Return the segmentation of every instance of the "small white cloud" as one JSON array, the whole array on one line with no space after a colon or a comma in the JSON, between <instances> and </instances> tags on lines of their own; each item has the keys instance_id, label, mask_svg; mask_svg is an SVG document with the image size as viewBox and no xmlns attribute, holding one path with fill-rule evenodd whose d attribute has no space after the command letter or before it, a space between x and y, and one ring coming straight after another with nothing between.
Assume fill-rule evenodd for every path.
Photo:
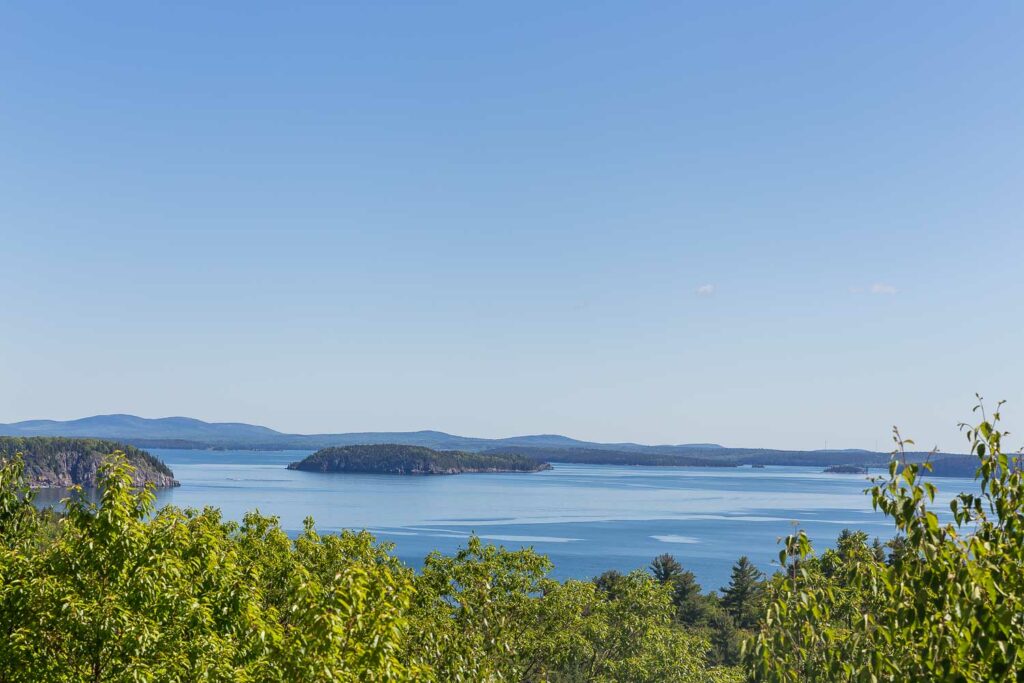
<instances>
[{"instance_id":1,"label":"small white cloud","mask_svg":"<svg viewBox=\"0 0 1024 683\"><path fill-rule=\"evenodd\" d=\"M709 296L715 293L715 286L711 284L704 284L697 287L696 292L697 296Z\"/></svg>"},{"instance_id":2,"label":"small white cloud","mask_svg":"<svg viewBox=\"0 0 1024 683\"><path fill-rule=\"evenodd\" d=\"M897 293L897 288L889 284L879 283L871 284L870 293L878 295L892 295Z\"/></svg>"}]
</instances>

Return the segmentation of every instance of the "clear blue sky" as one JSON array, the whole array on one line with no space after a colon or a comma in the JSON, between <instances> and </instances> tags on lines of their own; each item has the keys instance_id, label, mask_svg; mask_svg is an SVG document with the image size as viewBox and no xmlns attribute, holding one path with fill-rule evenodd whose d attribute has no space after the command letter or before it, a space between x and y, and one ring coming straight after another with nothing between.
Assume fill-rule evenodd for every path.
<instances>
[{"instance_id":1,"label":"clear blue sky","mask_svg":"<svg viewBox=\"0 0 1024 683\"><path fill-rule=\"evenodd\" d=\"M924 445L961 446L955 422L969 415L973 392L1009 399L1010 425L1024 430L1024 272L1024 5L1017 3L362 3L23 3L0 6L0 294L6 326L0 338L0 422L112 412L247 421L296 432L435 429L483 437L552 431L589 439L790 447L885 447L894 422Z\"/></svg>"}]
</instances>

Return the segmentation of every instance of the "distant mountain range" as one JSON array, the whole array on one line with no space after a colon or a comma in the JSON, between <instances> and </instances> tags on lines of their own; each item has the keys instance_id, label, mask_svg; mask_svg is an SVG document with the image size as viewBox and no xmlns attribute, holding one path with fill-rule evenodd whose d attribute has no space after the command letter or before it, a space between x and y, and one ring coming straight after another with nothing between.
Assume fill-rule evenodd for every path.
<instances>
[{"instance_id":1,"label":"distant mountain range","mask_svg":"<svg viewBox=\"0 0 1024 683\"><path fill-rule=\"evenodd\" d=\"M466 437L429 430L410 432L364 432L308 435L283 433L267 427L242 423L212 423L186 417L171 417L152 419L123 414L90 416L70 421L34 420L0 425L0 436L56 436L106 438L117 439L144 447L207 447L270 449L315 449L333 446L383 444L390 443L420 446L437 449L473 451L512 447L557 448L579 448L622 451L646 451L655 447L664 453L677 450L722 448L715 444L693 444L650 446L632 443L593 443L558 435L530 435L496 439Z\"/></svg>"},{"instance_id":2,"label":"distant mountain range","mask_svg":"<svg viewBox=\"0 0 1024 683\"><path fill-rule=\"evenodd\" d=\"M284 433L262 426L239 423L211 423L187 417L172 417L152 419L123 414L93 416L70 421L34 420L0 425L0 436L50 436L112 439L143 448L245 449L264 450L312 450L342 446L392 444L424 447L442 451L480 452L490 455L524 455L543 462L569 462L628 465L688 465L701 466L796 465L820 467L842 465L879 467L888 463L890 454L856 449L799 451L753 448L733 448L711 443L656 445L587 442L560 435L529 435L495 439L459 436L431 430L410 432L363 432L309 435ZM941 454L935 458L935 473L951 476L971 476L977 461L960 455ZM921 460L929 455L925 453L909 453L910 460Z\"/></svg>"}]
</instances>

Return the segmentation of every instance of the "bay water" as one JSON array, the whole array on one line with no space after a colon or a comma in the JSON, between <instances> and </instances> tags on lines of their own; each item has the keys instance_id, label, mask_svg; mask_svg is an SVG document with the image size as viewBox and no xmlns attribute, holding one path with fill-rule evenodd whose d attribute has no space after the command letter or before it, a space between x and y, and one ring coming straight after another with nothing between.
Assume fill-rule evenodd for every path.
<instances>
[{"instance_id":1,"label":"bay water","mask_svg":"<svg viewBox=\"0 0 1024 683\"><path fill-rule=\"evenodd\" d=\"M832 545L842 528L860 529L885 541L894 534L892 522L872 510L870 497L862 492L871 484L864 475L825 474L818 468L797 467L735 468L661 467L558 464L546 472L417 476L306 472L286 469L286 465L309 455L309 451L192 450L148 449L171 467L182 486L158 491L157 503L184 507L218 506L226 519L239 520L250 509L279 517L283 528L293 535L301 531L304 518L312 515L321 534L342 529L369 529L378 539L394 543L397 556L415 568L431 550L453 553L473 534L509 548L532 547L554 561L554 578L590 578L610 568L625 571L646 567L657 554L671 553L698 578L705 590L718 589L727 584L732 562L746 554L763 572L774 572L781 539L799 527L807 531L819 552ZM941 490L934 508L945 520L950 496L962 490L975 490L973 480L944 478L932 480ZM40 501L54 503L63 495L59 491L43 491Z\"/></svg>"}]
</instances>

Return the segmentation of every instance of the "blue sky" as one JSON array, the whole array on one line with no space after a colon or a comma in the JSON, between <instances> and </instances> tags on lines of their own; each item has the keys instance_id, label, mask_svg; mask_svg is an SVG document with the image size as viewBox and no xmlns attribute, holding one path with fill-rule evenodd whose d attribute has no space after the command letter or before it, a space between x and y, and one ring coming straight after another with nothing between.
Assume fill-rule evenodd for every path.
<instances>
[{"instance_id":1,"label":"blue sky","mask_svg":"<svg viewBox=\"0 0 1024 683\"><path fill-rule=\"evenodd\" d=\"M0 9L0 241L4 266L0 289L7 327L0 337L0 422L118 412L247 421L298 432L435 429L486 437L551 431L588 439L810 448L885 447L894 422L924 445L960 447L955 422L969 416L974 392L1008 400L1010 426L1024 424L1024 363L1021 359L1024 233L1024 7L1016 3L510 3L387 4L5 3Z\"/></svg>"}]
</instances>

